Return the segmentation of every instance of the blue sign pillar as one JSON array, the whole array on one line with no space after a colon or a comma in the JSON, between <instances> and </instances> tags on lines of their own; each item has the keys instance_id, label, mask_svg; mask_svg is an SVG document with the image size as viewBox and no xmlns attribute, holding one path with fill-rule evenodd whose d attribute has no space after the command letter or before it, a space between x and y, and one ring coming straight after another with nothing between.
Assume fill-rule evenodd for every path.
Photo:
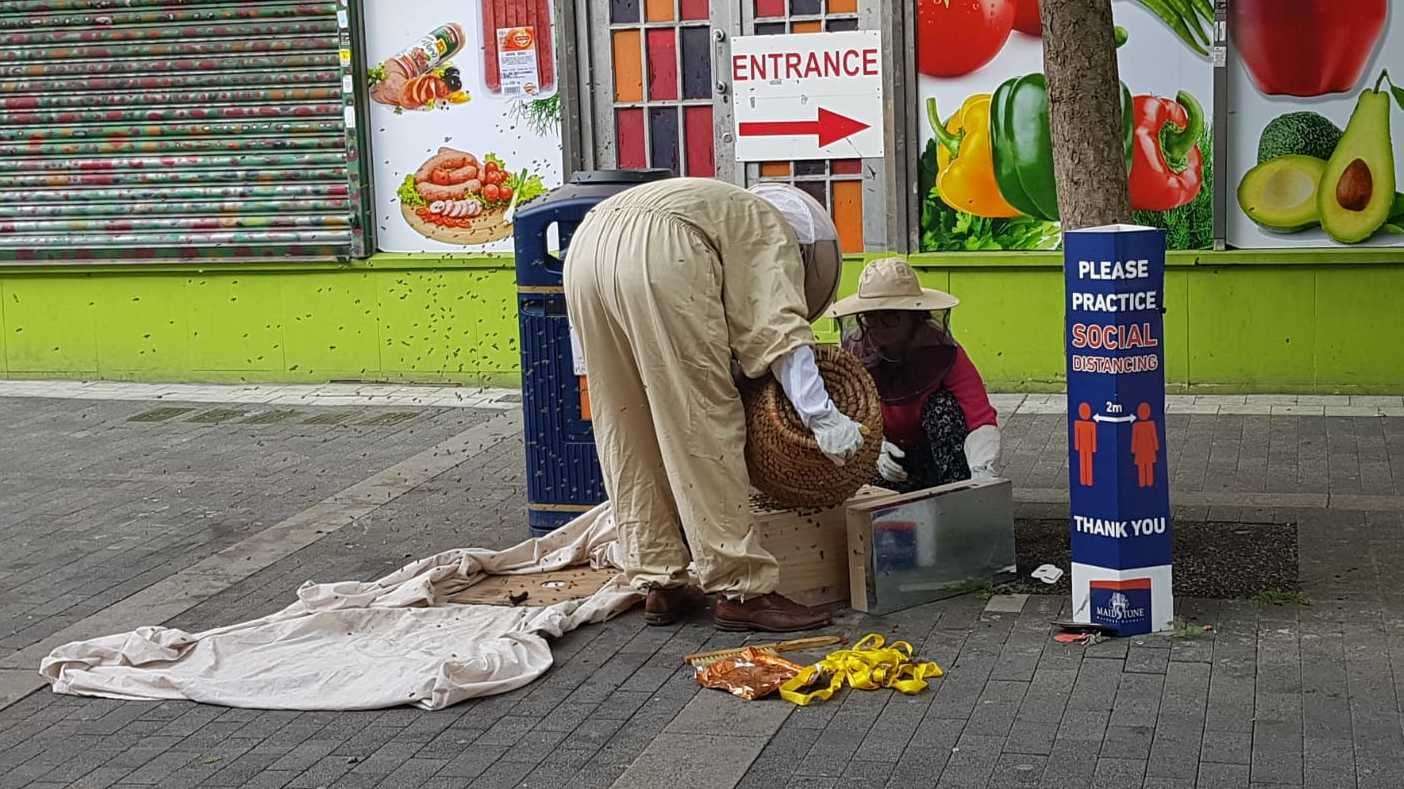
<instances>
[{"instance_id":1,"label":"blue sign pillar","mask_svg":"<svg viewBox=\"0 0 1404 789\"><path fill-rule=\"evenodd\" d=\"M1162 230L1129 226L1113 226L1065 232L1066 323L1072 595L1075 621L1106 626L1121 636L1170 629L1173 618L1172 545L1164 416L1165 403L1163 329L1165 234Z\"/></svg>"}]
</instances>

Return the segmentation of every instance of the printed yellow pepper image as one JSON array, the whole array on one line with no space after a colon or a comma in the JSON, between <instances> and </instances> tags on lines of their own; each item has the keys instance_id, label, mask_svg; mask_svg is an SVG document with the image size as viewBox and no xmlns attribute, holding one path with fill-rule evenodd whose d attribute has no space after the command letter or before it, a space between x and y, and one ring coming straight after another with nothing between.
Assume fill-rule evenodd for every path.
<instances>
[{"instance_id":1,"label":"printed yellow pepper image","mask_svg":"<svg viewBox=\"0 0 1404 789\"><path fill-rule=\"evenodd\" d=\"M1000 191L994 170L993 143L990 131L991 94L978 94L968 97L959 110L943 125L934 98L927 101L927 115L937 142L938 172L936 183L938 193L942 200L954 209L985 218L1009 218L1020 216L1021 212L1007 202Z\"/></svg>"}]
</instances>

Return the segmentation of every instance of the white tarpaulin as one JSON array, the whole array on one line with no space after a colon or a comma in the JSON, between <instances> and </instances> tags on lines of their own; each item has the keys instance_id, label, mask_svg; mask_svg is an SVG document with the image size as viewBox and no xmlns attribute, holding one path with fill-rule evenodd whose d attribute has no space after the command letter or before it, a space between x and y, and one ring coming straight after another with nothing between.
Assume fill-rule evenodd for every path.
<instances>
[{"instance_id":1,"label":"white tarpaulin","mask_svg":"<svg viewBox=\"0 0 1404 789\"><path fill-rule=\"evenodd\" d=\"M376 582L305 583L292 606L264 618L194 634L158 626L61 646L44 659L40 671L58 693L130 700L182 699L234 707L315 710L375 709L410 704L426 709L440 709L470 698L501 693L527 685L553 665L547 637L556 637L587 623L601 622L629 609L640 600L619 575L588 598L546 606L461 605L444 602L447 594L492 575L546 572L588 562L593 568L617 567L614 519L606 503L544 538L530 540L500 552L470 549L450 550L413 563Z\"/></svg>"}]
</instances>

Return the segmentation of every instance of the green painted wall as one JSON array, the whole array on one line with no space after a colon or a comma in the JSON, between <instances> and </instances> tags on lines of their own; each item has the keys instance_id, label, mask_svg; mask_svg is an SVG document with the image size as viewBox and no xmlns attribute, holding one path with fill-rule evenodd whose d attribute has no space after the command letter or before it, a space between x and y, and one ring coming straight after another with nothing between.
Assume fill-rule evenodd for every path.
<instances>
[{"instance_id":1,"label":"green painted wall","mask_svg":"<svg viewBox=\"0 0 1404 789\"><path fill-rule=\"evenodd\" d=\"M391 265L264 268L252 265L175 271L119 269L11 274L0 269L0 370L9 378L62 378L226 382L319 382L342 380L509 383L516 380L518 361L514 274L509 263L493 260L461 261L451 266L405 259Z\"/></svg>"},{"instance_id":2,"label":"green painted wall","mask_svg":"<svg viewBox=\"0 0 1404 789\"><path fill-rule=\"evenodd\" d=\"M509 259L382 255L364 263L290 266L108 267L0 270L0 374L7 377L229 382L319 382L340 380L509 384L517 380L518 359L514 275ZM1388 393L1404 392L1404 312L1397 303L1404 288L1404 261L1332 254L1329 262L1318 253L1261 254L1227 253L1176 254L1168 271L1166 328L1167 380L1175 391L1230 392ZM1008 391L1058 391L1063 378L1061 271L1055 256L1003 255L996 266L983 254L914 257L925 283L961 297L952 324L993 389ZM845 270L844 294L852 292L863 261L854 259ZM833 339L832 326L820 326L821 336Z\"/></svg>"}]
</instances>

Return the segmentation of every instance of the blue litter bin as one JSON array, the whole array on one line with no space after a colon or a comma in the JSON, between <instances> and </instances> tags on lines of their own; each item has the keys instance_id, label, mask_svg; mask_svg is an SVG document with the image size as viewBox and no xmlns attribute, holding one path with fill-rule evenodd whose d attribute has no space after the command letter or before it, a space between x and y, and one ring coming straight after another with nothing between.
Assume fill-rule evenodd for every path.
<instances>
[{"instance_id":1,"label":"blue litter bin","mask_svg":"<svg viewBox=\"0 0 1404 789\"><path fill-rule=\"evenodd\" d=\"M573 233L590 209L607 198L636 185L673 176L669 170L630 170L626 171L588 171L575 174L567 184L517 211L513 222L518 300L529 527L532 536L543 536L605 500L605 492L588 411L588 383L574 374L563 287L563 264ZM556 225L561 254L553 255L548 248L548 230Z\"/></svg>"}]
</instances>

